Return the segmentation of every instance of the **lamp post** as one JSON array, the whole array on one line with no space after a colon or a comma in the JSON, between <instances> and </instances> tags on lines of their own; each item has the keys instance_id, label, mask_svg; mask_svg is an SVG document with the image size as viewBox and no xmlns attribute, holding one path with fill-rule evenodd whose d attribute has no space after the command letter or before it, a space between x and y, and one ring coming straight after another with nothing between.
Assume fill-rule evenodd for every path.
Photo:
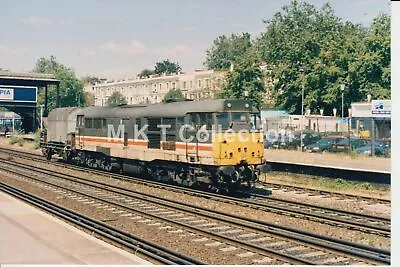
<instances>
[{"instance_id":1,"label":"lamp post","mask_svg":"<svg viewBox=\"0 0 400 267\"><path fill-rule=\"evenodd\" d=\"M303 151L303 136L304 118L304 86L305 88L304 79L305 70L304 68L300 68L300 73L302 73L303 79L302 84L301 105L301 119L300 136L300 143L301 151Z\"/></svg>"},{"instance_id":2,"label":"lamp post","mask_svg":"<svg viewBox=\"0 0 400 267\"><path fill-rule=\"evenodd\" d=\"M345 84L341 84L340 87L342 98L342 120L344 117L344 94L345 86L346 86Z\"/></svg>"},{"instance_id":3,"label":"lamp post","mask_svg":"<svg viewBox=\"0 0 400 267\"><path fill-rule=\"evenodd\" d=\"M44 131L43 130L43 109L44 105L40 105L40 132Z\"/></svg>"}]
</instances>

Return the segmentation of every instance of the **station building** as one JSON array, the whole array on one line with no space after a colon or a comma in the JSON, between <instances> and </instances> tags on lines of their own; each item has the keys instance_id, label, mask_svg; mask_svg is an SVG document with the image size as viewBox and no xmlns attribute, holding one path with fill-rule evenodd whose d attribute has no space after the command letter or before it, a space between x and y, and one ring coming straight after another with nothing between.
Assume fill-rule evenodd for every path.
<instances>
[{"instance_id":1,"label":"station building","mask_svg":"<svg viewBox=\"0 0 400 267\"><path fill-rule=\"evenodd\" d=\"M48 111L47 94L49 86L55 86L57 89L57 101L56 105L59 106L59 81L53 75L33 73L17 73L6 71L0 71L0 106L21 116L21 127L24 132L33 132L40 126L40 108L38 105L38 97L39 89L44 96L43 111L43 116L47 116Z\"/></svg>"},{"instance_id":2,"label":"station building","mask_svg":"<svg viewBox=\"0 0 400 267\"><path fill-rule=\"evenodd\" d=\"M10 135L21 130L22 124L21 116L13 112L5 111L0 111L0 136L3 136Z\"/></svg>"},{"instance_id":3,"label":"station building","mask_svg":"<svg viewBox=\"0 0 400 267\"><path fill-rule=\"evenodd\" d=\"M352 106L352 121L351 119L352 128L358 136L366 138L385 139L391 139L391 100L372 100L369 102L354 103L350 106Z\"/></svg>"}]
</instances>

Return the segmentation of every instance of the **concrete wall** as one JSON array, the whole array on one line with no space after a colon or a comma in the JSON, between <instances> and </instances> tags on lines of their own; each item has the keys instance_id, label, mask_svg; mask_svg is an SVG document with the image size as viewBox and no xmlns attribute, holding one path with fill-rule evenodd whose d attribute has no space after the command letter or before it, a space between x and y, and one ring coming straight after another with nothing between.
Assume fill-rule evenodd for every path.
<instances>
[{"instance_id":1,"label":"concrete wall","mask_svg":"<svg viewBox=\"0 0 400 267\"><path fill-rule=\"evenodd\" d=\"M309 129L321 132L330 132L339 130L340 131L345 125L339 121L337 117L327 116L310 115L308 116L304 116L303 123L303 129ZM300 115L287 115L284 116L264 118L263 122L265 130L288 130L297 131L301 129L302 120ZM342 130L347 130L347 126Z\"/></svg>"}]
</instances>

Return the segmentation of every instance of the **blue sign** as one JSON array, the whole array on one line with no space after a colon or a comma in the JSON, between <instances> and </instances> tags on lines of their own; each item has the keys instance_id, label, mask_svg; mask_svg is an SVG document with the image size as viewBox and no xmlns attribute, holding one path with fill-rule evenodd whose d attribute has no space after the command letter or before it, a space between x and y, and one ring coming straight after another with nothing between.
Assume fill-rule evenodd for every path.
<instances>
[{"instance_id":1,"label":"blue sign","mask_svg":"<svg viewBox=\"0 0 400 267\"><path fill-rule=\"evenodd\" d=\"M391 115L391 101L389 100L372 100L371 107L371 111L372 117L390 117Z\"/></svg>"},{"instance_id":2,"label":"blue sign","mask_svg":"<svg viewBox=\"0 0 400 267\"><path fill-rule=\"evenodd\" d=\"M37 101L37 87L33 87L11 86L4 86L0 85L0 102L31 102L36 103Z\"/></svg>"}]
</instances>

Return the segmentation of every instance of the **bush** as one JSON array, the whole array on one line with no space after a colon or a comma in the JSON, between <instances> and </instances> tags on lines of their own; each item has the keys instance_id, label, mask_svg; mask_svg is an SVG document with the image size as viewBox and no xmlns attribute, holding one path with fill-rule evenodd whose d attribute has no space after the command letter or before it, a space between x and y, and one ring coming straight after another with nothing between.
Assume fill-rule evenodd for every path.
<instances>
[{"instance_id":1,"label":"bush","mask_svg":"<svg viewBox=\"0 0 400 267\"><path fill-rule=\"evenodd\" d=\"M18 146L23 146L23 145L25 141L22 136L14 135L12 135L9 139L9 144L13 145L17 143L20 145Z\"/></svg>"},{"instance_id":2,"label":"bush","mask_svg":"<svg viewBox=\"0 0 400 267\"><path fill-rule=\"evenodd\" d=\"M19 137L15 135L12 135L9 139L9 144L12 145L18 142L19 141Z\"/></svg>"},{"instance_id":3,"label":"bush","mask_svg":"<svg viewBox=\"0 0 400 267\"><path fill-rule=\"evenodd\" d=\"M21 136L18 141L18 145L22 147L24 144L25 141Z\"/></svg>"},{"instance_id":4,"label":"bush","mask_svg":"<svg viewBox=\"0 0 400 267\"><path fill-rule=\"evenodd\" d=\"M40 148L41 134L40 130L38 130L35 132L34 139L34 147L35 149L39 149Z\"/></svg>"},{"instance_id":5,"label":"bush","mask_svg":"<svg viewBox=\"0 0 400 267\"><path fill-rule=\"evenodd\" d=\"M357 152L353 150L353 151L350 152L350 157L353 159L357 158L358 156Z\"/></svg>"},{"instance_id":6,"label":"bush","mask_svg":"<svg viewBox=\"0 0 400 267\"><path fill-rule=\"evenodd\" d=\"M367 183L362 183L361 186L361 188L368 190L372 190L373 188L373 187L370 183L366 182Z\"/></svg>"}]
</instances>

